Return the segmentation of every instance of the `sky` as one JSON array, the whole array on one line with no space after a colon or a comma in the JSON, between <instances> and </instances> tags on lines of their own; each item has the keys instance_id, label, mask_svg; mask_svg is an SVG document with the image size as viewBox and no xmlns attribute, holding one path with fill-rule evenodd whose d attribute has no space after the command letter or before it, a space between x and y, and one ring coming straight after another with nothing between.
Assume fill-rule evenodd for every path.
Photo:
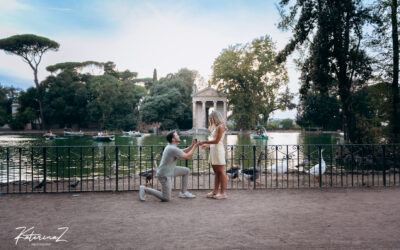
<instances>
[{"instance_id":1,"label":"sky","mask_svg":"<svg viewBox=\"0 0 400 250\"><path fill-rule=\"evenodd\" d=\"M276 6L277 0L129 0L0 0L0 39L19 34L33 34L46 37L60 43L60 49L56 52L51 51L44 54L39 70L39 81L43 80L50 74L44 69L49 65L70 61L79 62L91 60L100 62L113 61L120 71L127 70L138 72L138 78L152 77L154 69L157 69L158 77L163 77L170 73L175 73L182 68L197 70L206 83L212 74L211 66L223 49L236 44L243 44L265 35L270 35L275 43L278 50L282 49L290 38L290 33L285 33L276 28L280 18ZM32 69L19 57L10 55L0 51L0 83L4 86L12 86L25 89L34 85ZM291 59L286 64L289 75L289 89L297 94L300 86L299 75ZM278 110L271 116L275 118L295 118L296 110L283 112Z\"/></svg>"}]
</instances>

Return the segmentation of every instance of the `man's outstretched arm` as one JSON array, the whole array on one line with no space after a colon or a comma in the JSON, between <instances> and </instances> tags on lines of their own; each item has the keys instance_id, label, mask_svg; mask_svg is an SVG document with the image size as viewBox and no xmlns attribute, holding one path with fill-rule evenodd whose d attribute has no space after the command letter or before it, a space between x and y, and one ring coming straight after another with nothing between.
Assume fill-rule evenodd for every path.
<instances>
[{"instance_id":1,"label":"man's outstretched arm","mask_svg":"<svg viewBox=\"0 0 400 250\"><path fill-rule=\"evenodd\" d=\"M186 160L189 160L193 155L195 151L199 145L199 143L195 143L197 144L192 145L190 150L186 153L185 151L184 154L179 157Z\"/></svg>"},{"instance_id":2,"label":"man's outstretched arm","mask_svg":"<svg viewBox=\"0 0 400 250\"><path fill-rule=\"evenodd\" d=\"M193 139L192 142L192 144L188 147L184 149L181 150L186 153L187 153L196 145L197 141L197 139Z\"/></svg>"}]
</instances>

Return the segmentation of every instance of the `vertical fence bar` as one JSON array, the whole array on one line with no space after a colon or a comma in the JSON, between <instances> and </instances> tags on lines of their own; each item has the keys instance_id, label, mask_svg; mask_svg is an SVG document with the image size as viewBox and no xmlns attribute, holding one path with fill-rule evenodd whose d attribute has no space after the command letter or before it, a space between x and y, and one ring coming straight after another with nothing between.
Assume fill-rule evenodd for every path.
<instances>
[{"instance_id":1,"label":"vertical fence bar","mask_svg":"<svg viewBox=\"0 0 400 250\"><path fill-rule=\"evenodd\" d=\"M83 181L83 149L84 148L80 147L80 191L82 191Z\"/></svg>"},{"instance_id":2,"label":"vertical fence bar","mask_svg":"<svg viewBox=\"0 0 400 250\"><path fill-rule=\"evenodd\" d=\"M310 168L311 170L311 149L309 144L308 146L308 163L309 167L308 176L308 185L310 188L311 184L311 180L310 178L311 172Z\"/></svg>"},{"instance_id":3,"label":"vertical fence bar","mask_svg":"<svg viewBox=\"0 0 400 250\"><path fill-rule=\"evenodd\" d=\"M289 165L289 158L288 145L286 145L286 167L282 161L282 176L284 176L285 170L286 168L286 175L287 179L286 184L287 182L287 189L289 186L289 170L288 172L289 168L288 169Z\"/></svg>"},{"instance_id":4,"label":"vertical fence bar","mask_svg":"<svg viewBox=\"0 0 400 250\"><path fill-rule=\"evenodd\" d=\"M142 146L139 146L139 173L143 172L142 171ZM142 179L141 181L142 177L141 179L139 174L139 185L141 185Z\"/></svg>"},{"instance_id":5,"label":"vertical fence bar","mask_svg":"<svg viewBox=\"0 0 400 250\"><path fill-rule=\"evenodd\" d=\"M211 187L211 175L210 177L211 173L211 170L210 165L211 165L207 160L208 172L208 178L209 182L208 189L212 188ZM208 157L210 153L210 151L209 146L207 149ZM215 176L215 173L214 174Z\"/></svg>"},{"instance_id":6,"label":"vertical fence bar","mask_svg":"<svg viewBox=\"0 0 400 250\"><path fill-rule=\"evenodd\" d=\"M47 164L46 166L47 160L47 152L46 147L43 147L43 165L44 173L43 171L44 187L44 191L46 194L46 185L47 187L46 183L47 169Z\"/></svg>"},{"instance_id":7,"label":"vertical fence bar","mask_svg":"<svg viewBox=\"0 0 400 250\"><path fill-rule=\"evenodd\" d=\"M340 161L340 166L341 172L340 170L341 182L341 187L343 187L343 169L344 165L343 154L343 145L340 145L340 158L339 163Z\"/></svg>"},{"instance_id":8,"label":"vertical fence bar","mask_svg":"<svg viewBox=\"0 0 400 250\"><path fill-rule=\"evenodd\" d=\"M353 147L354 146L350 145L351 159L352 159L351 166L351 184L353 188L354 185L354 162L355 164L354 156Z\"/></svg>"},{"instance_id":9,"label":"vertical fence bar","mask_svg":"<svg viewBox=\"0 0 400 250\"><path fill-rule=\"evenodd\" d=\"M243 160L242 165L245 166L245 159L244 154L245 150L244 149L244 145L243 144L241 148L242 148L241 152L243 156L242 160L242 162ZM242 181L243 179L242 184L242 189L244 189L244 181L245 177L244 176L244 172L242 172Z\"/></svg>"},{"instance_id":10,"label":"vertical fence bar","mask_svg":"<svg viewBox=\"0 0 400 250\"><path fill-rule=\"evenodd\" d=\"M118 184L118 177L119 173L118 170L119 168L118 169L119 158L118 160L119 149L117 145L115 148L115 154L116 160L115 158L116 163L116 167L115 165L116 171L116 189L117 193L119 190L118 187L119 189Z\"/></svg>"},{"instance_id":11,"label":"vertical fence bar","mask_svg":"<svg viewBox=\"0 0 400 250\"><path fill-rule=\"evenodd\" d=\"M200 165L200 147L198 147L196 151L197 151L197 165L198 173L197 178L198 190L200 189L199 185L200 173L200 169L199 171Z\"/></svg>"},{"instance_id":12,"label":"vertical fence bar","mask_svg":"<svg viewBox=\"0 0 400 250\"><path fill-rule=\"evenodd\" d=\"M67 148L68 158L68 167L67 165L68 169L68 192L70 192L70 187L71 189L70 185L71 185L70 181L72 180L70 180L71 176L71 148L69 147Z\"/></svg>"},{"instance_id":13,"label":"vertical fence bar","mask_svg":"<svg viewBox=\"0 0 400 250\"><path fill-rule=\"evenodd\" d=\"M322 162L322 155L321 146L318 146L319 156L319 171L318 169L319 173L319 186L321 189L322 185L322 164L321 166Z\"/></svg>"},{"instance_id":14,"label":"vertical fence bar","mask_svg":"<svg viewBox=\"0 0 400 250\"><path fill-rule=\"evenodd\" d=\"M296 147L297 159L297 163L298 167L297 172L297 188L299 188L300 184L300 162L299 164L300 156L300 145L297 145ZM304 163L303 170L304 170L305 165Z\"/></svg>"},{"instance_id":15,"label":"vertical fence bar","mask_svg":"<svg viewBox=\"0 0 400 250\"><path fill-rule=\"evenodd\" d=\"M256 167L256 146L253 146L253 186L255 190L256 188L256 182L257 178Z\"/></svg>"},{"instance_id":16,"label":"vertical fence bar","mask_svg":"<svg viewBox=\"0 0 400 250\"><path fill-rule=\"evenodd\" d=\"M275 164L276 168L275 169L276 183L276 187L279 187L278 176L278 146L275 146ZM272 170L273 172L273 169Z\"/></svg>"},{"instance_id":17,"label":"vertical fence bar","mask_svg":"<svg viewBox=\"0 0 400 250\"><path fill-rule=\"evenodd\" d=\"M9 193L9 159L10 161L9 156L9 148L8 146L6 150L7 170L7 193Z\"/></svg>"},{"instance_id":18,"label":"vertical fence bar","mask_svg":"<svg viewBox=\"0 0 400 250\"><path fill-rule=\"evenodd\" d=\"M106 189L106 148L107 147L103 146L103 175L104 173L103 182L103 191L107 190Z\"/></svg>"},{"instance_id":19,"label":"vertical fence bar","mask_svg":"<svg viewBox=\"0 0 400 250\"><path fill-rule=\"evenodd\" d=\"M362 186L364 186L365 185L364 180L364 167L362 166L366 165L364 163L364 158L365 158L364 154L365 154L364 150L364 146L361 146L361 151L362 149L361 154L361 158L362 156L361 160L361 164L362 178Z\"/></svg>"},{"instance_id":20,"label":"vertical fence bar","mask_svg":"<svg viewBox=\"0 0 400 250\"><path fill-rule=\"evenodd\" d=\"M60 191L59 190L59 153L58 149L59 150L57 146L56 151L56 183L57 181L56 188L56 192Z\"/></svg>"},{"instance_id":21,"label":"vertical fence bar","mask_svg":"<svg viewBox=\"0 0 400 250\"><path fill-rule=\"evenodd\" d=\"M394 185L396 185L396 170L398 173L398 166L397 151L397 146L395 145L393 146L394 158L394 164L395 162L394 167Z\"/></svg>"},{"instance_id":22,"label":"vertical fence bar","mask_svg":"<svg viewBox=\"0 0 400 250\"><path fill-rule=\"evenodd\" d=\"M151 164L150 162L151 168L152 174L153 172L153 167L154 163L153 165L154 159L153 150L153 146L151 146L151 154L150 159L151 157ZM152 179L151 178L152 186L154 185L154 179L153 177L156 175L152 175ZM185 160L185 166L188 167L188 160Z\"/></svg>"},{"instance_id":23,"label":"vertical fence bar","mask_svg":"<svg viewBox=\"0 0 400 250\"><path fill-rule=\"evenodd\" d=\"M91 148L92 158L92 191L94 191L94 183L95 167L95 160L94 151L94 147Z\"/></svg>"},{"instance_id":24,"label":"vertical fence bar","mask_svg":"<svg viewBox=\"0 0 400 250\"><path fill-rule=\"evenodd\" d=\"M127 162L128 168L128 192L130 189L130 185L131 171L130 173L131 168L130 161L131 163L131 158L130 151L131 153L131 148L132 147L128 146L128 164Z\"/></svg>"},{"instance_id":25,"label":"vertical fence bar","mask_svg":"<svg viewBox=\"0 0 400 250\"><path fill-rule=\"evenodd\" d=\"M31 190L32 194L34 190L34 184L33 186L34 180L34 151L32 147L31 148Z\"/></svg>"},{"instance_id":26,"label":"vertical fence bar","mask_svg":"<svg viewBox=\"0 0 400 250\"><path fill-rule=\"evenodd\" d=\"M373 145L372 150L373 160L376 165L378 165L378 163L375 156L375 148ZM375 167L373 167L372 172L372 185L375 186ZM378 186L379 184L379 177L378 179Z\"/></svg>"},{"instance_id":27,"label":"vertical fence bar","mask_svg":"<svg viewBox=\"0 0 400 250\"><path fill-rule=\"evenodd\" d=\"M265 165L264 163L265 167L264 169L265 175L265 189L269 188L268 187L268 173L267 169L268 159L268 149L267 145L264 146L265 156Z\"/></svg>"},{"instance_id":28,"label":"vertical fence bar","mask_svg":"<svg viewBox=\"0 0 400 250\"><path fill-rule=\"evenodd\" d=\"M333 147L331 144L330 155L330 164L331 168L330 183L331 188L333 185Z\"/></svg>"},{"instance_id":29,"label":"vertical fence bar","mask_svg":"<svg viewBox=\"0 0 400 250\"><path fill-rule=\"evenodd\" d=\"M382 164L383 181L383 185L386 186L386 161L385 157L386 153L385 152L386 150L385 145L382 145L382 162L383 166Z\"/></svg>"},{"instance_id":30,"label":"vertical fence bar","mask_svg":"<svg viewBox=\"0 0 400 250\"><path fill-rule=\"evenodd\" d=\"M396 146L394 145L392 146L393 150L394 163L393 170L393 184L395 187L396 183L396 169L397 165L396 150Z\"/></svg>"},{"instance_id":31,"label":"vertical fence bar","mask_svg":"<svg viewBox=\"0 0 400 250\"><path fill-rule=\"evenodd\" d=\"M23 149L19 148L19 193L21 193L21 187L22 189L21 183L22 185L21 181L22 177L21 179L22 175L21 177L22 173L22 150Z\"/></svg>"}]
</instances>

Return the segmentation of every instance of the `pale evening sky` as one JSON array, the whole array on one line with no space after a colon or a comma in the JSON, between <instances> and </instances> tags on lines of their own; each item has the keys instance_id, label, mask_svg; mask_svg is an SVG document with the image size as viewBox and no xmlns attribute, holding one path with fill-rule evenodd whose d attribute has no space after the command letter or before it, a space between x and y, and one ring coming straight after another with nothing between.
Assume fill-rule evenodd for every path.
<instances>
[{"instance_id":1,"label":"pale evening sky","mask_svg":"<svg viewBox=\"0 0 400 250\"><path fill-rule=\"evenodd\" d=\"M60 46L59 51L45 54L39 70L39 80L43 80L50 73L45 70L46 66L67 61L113 61L119 70L130 70L139 73L138 78L151 77L155 67L160 78L169 73L174 73L184 67L197 71L206 81L210 77L212 63L223 49L238 43L245 43L267 34L275 41L278 49L282 49L289 39L291 34L279 31L276 26L279 21L279 15L275 5L279 1L273 0L151 0L146 1L110 0L64 0L60 1L50 0L0 0L0 39L13 35L29 33L47 37L58 42ZM0 51L0 83L4 86L12 85L24 89L34 85L32 72L29 66L16 56L9 55ZM289 86L292 92L297 93L299 88L299 74L290 58L287 64L290 79ZM272 115L276 118L295 118L296 110L284 112L277 111Z\"/></svg>"}]
</instances>

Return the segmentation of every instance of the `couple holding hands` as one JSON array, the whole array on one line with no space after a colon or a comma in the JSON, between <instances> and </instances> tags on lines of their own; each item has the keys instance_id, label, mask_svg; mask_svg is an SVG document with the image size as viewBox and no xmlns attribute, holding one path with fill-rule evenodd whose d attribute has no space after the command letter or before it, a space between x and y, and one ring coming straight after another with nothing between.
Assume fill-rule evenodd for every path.
<instances>
[{"instance_id":1,"label":"couple holding hands","mask_svg":"<svg viewBox=\"0 0 400 250\"><path fill-rule=\"evenodd\" d=\"M182 187L178 197L183 198L195 198L196 196L187 191L188 179L190 171L188 168L184 167L176 166L177 162L179 158L187 160L191 158L199 145L203 149L210 147L209 162L212 166L215 174L214 183L214 190L207 194L207 198L223 199L227 199L226 190L227 180L224 168L226 164L225 159L225 151L223 143L224 136L227 129L225 122L221 114L217 111L213 111L209 116L210 128L211 134L208 141L197 142L197 140L193 139L191 146L182 150L177 147L180 141L179 135L174 131L167 134L166 138L169 143L164 150L160 164L157 170L156 176L161 184L161 191L156 190L145 186L140 186L139 195L140 200L144 201L146 198L146 194L151 194L163 201L168 201L171 199L172 181L172 177L178 176L182 176ZM217 193L220 186L221 188L221 193Z\"/></svg>"}]
</instances>

